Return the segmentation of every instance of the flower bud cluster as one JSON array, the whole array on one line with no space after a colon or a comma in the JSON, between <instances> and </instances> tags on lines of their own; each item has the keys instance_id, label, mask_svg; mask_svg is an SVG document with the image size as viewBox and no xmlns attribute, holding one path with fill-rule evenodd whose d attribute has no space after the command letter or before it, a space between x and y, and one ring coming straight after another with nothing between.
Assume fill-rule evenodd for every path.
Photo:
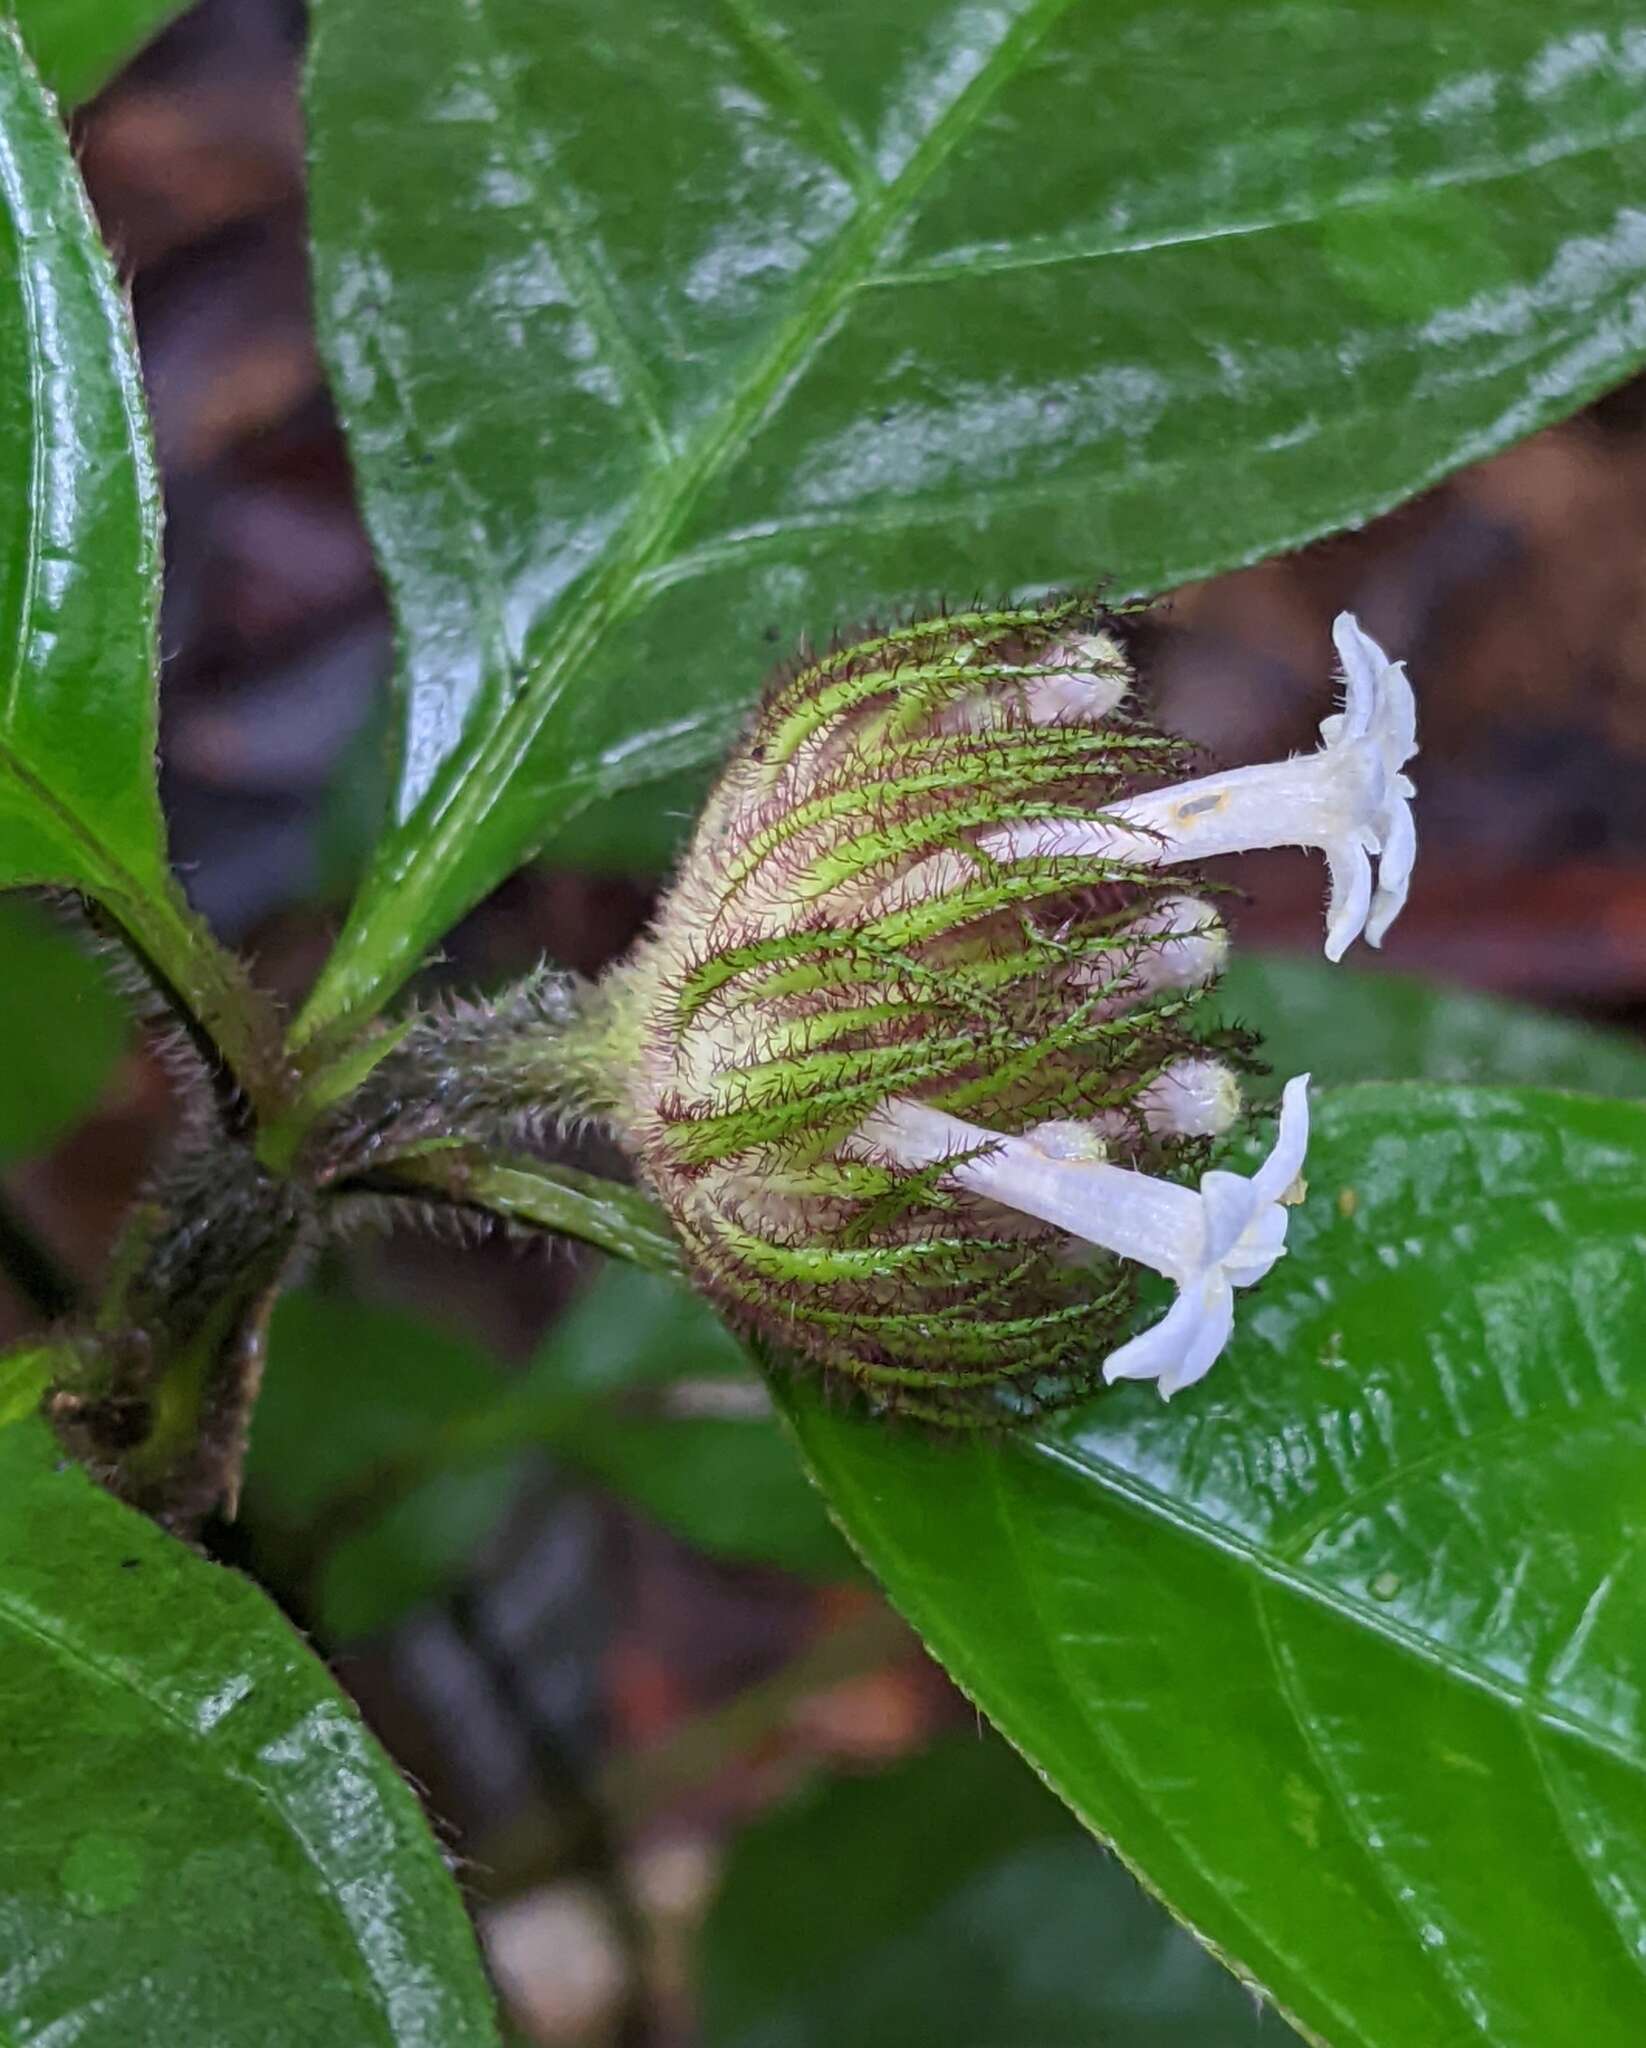
<instances>
[{"instance_id":1,"label":"flower bud cluster","mask_svg":"<svg viewBox=\"0 0 1646 2048\"><path fill-rule=\"evenodd\" d=\"M1124 824L1129 806L1181 781L1186 748L1149 725L1137 705L1131 618L1069 602L938 618L866 637L775 682L713 796L653 932L602 988L617 1126L679 1233L696 1276L734 1321L866 1388L877 1401L940 1421L996 1420L1067 1397L1089 1381L1133 1312L1136 1258L1089 1245L964 1167L1024 1133L1047 1153L1136 1179L1192 1173L1237 1113L1239 1043L1203 1028L1202 1000L1222 963L1226 941L1210 900ZM1055 835L1110 821L1125 844L1063 846Z\"/></svg>"},{"instance_id":2,"label":"flower bud cluster","mask_svg":"<svg viewBox=\"0 0 1646 2048\"><path fill-rule=\"evenodd\" d=\"M1405 903L1416 850L1407 767L1416 750L1415 700L1403 669L1345 613L1333 625L1344 696L1310 755L1183 779L1187 748L1147 722L1137 670L1139 615L1064 601L929 619L865 637L776 679L712 795L652 931L594 990L545 970L493 1005L460 1005L401 1024L321 1145L330 1181L359 1197L383 1163L445 1150L447 1191L461 1201L462 1145L534 1144L572 1120L609 1125L666 1211L693 1276L736 1324L862 1388L874 1404L949 1424L993 1423L1071 1398L1096 1379L1147 1378L1168 1396L1209 1371L1233 1332L1236 1291L1258 1283L1282 1255L1308 1143L1307 1075L1287 1081L1270 1153L1249 1177L1208 1166L1207 1149L1236 1123L1251 1042L1210 1022L1203 1002L1223 966L1227 940L1196 863L1264 846L1318 848L1329 872L1326 957L1381 940ZM1135 1279L1147 1267L1177 1290L1167 1314L1135 1331Z\"/></svg>"}]
</instances>

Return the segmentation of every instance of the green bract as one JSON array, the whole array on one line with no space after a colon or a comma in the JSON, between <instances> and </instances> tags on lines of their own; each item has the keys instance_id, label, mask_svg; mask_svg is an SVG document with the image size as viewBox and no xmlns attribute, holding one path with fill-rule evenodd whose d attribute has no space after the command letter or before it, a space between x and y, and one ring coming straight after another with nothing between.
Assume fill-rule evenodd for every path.
<instances>
[{"instance_id":1,"label":"green bract","mask_svg":"<svg viewBox=\"0 0 1646 2048\"><path fill-rule=\"evenodd\" d=\"M1007 1132L1076 1119L1122 1162L1170 1174L1200 1160L1199 1138L1145 1113L1165 1073L1199 1048L1194 1012L1223 950L1208 908L1182 895L1182 877L1104 857L994 861L979 840L1005 822L1083 818L1181 774L1186 749L1119 707L1133 683L1134 621L1077 601L935 618L875 634L776 679L711 799L654 932L601 991L615 1122L678 1230L697 1278L734 1320L869 1388L878 1402L944 1421L984 1419L1057 1400L1082 1385L1133 1305L1132 1269L1108 1258L1071 1262L1062 1232L955 1187L941 1164L913 1170L862 1142L863 1121L890 1099L910 1097Z\"/></svg>"}]
</instances>

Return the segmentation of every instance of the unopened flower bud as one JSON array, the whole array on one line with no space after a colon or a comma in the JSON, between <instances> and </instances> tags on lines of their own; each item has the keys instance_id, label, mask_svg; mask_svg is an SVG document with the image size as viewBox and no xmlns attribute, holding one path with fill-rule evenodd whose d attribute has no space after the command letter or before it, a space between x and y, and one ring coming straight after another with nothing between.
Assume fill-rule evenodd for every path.
<instances>
[{"instance_id":1,"label":"unopened flower bud","mask_svg":"<svg viewBox=\"0 0 1646 2048\"><path fill-rule=\"evenodd\" d=\"M1201 884L1179 870L1200 835L1211 854L1258 842L1265 807L1281 842L1326 844L1338 898L1381 845L1384 883L1372 921L1386 925L1409 869L1409 690L1373 643L1338 630L1351 670L1351 701L1319 760L1205 779L1206 799L1185 802L1186 748L1144 721L1129 617L1068 602L939 618L871 635L776 680L724 774L651 934L603 986L600 1030L616 1127L678 1232L696 1277L737 1323L865 1388L878 1403L944 1422L996 1421L1068 1398L1109 1370L1157 1377L1164 1392L1200 1376L1229 1334L1233 1289L1257 1279L1283 1250L1286 1196L1301 1164L1308 1108L1294 1082L1274 1159L1251 1181L1205 1170L1207 1143L1235 1122L1245 1041L1201 1022L1228 941ZM1178 1305L1156 1329L1126 1343L1139 1265L1165 1272L1181 1288ZM1215 809L1239 818L1218 832L1182 825ZM1334 903L1333 940L1366 910Z\"/></svg>"},{"instance_id":2,"label":"unopened flower bud","mask_svg":"<svg viewBox=\"0 0 1646 2048\"><path fill-rule=\"evenodd\" d=\"M1151 1128L1186 1137L1221 1137L1233 1128L1242 1109L1238 1080L1232 1069L1221 1061L1203 1058L1186 1058L1170 1066L1139 1096L1139 1107Z\"/></svg>"}]
</instances>

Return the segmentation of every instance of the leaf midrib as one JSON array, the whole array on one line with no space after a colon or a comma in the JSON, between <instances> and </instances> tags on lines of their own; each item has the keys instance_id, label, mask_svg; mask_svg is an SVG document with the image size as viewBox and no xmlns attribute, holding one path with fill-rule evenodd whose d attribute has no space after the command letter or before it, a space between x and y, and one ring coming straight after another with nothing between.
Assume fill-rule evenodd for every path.
<instances>
[{"instance_id":1,"label":"leaf midrib","mask_svg":"<svg viewBox=\"0 0 1646 2048\"><path fill-rule=\"evenodd\" d=\"M413 949L424 942L419 912L521 767L573 670L631 605L646 570L658 559L709 485L748 443L774 398L806 369L878 252L999 90L1074 0L1032 0L933 124L896 176L860 202L790 318L780 323L747 372L674 465L657 473L578 601L567 606L521 694L439 795L412 846L377 872L382 879L364 895L297 1027L299 1040L386 996L409 969ZM397 901L400 915L378 922L373 914L386 886Z\"/></svg>"},{"instance_id":2,"label":"leaf midrib","mask_svg":"<svg viewBox=\"0 0 1646 2048\"><path fill-rule=\"evenodd\" d=\"M81 848L88 864L75 879L88 884L110 907L142 907L150 891L110 847L90 831L81 815L62 799L14 747L0 739L0 768L20 784L31 801L50 814L59 824L70 843ZM40 881L60 878L42 873Z\"/></svg>"}]
</instances>

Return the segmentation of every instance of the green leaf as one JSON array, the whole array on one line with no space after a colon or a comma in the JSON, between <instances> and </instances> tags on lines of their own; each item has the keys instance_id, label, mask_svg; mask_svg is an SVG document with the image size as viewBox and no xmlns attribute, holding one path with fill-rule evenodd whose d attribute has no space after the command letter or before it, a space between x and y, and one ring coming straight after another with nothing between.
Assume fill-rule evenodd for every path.
<instances>
[{"instance_id":1,"label":"green leaf","mask_svg":"<svg viewBox=\"0 0 1646 2048\"><path fill-rule=\"evenodd\" d=\"M61 1460L41 1423L0 1431L0 1961L0 2040L94 2048L315 2048L496 2048L491 2003L463 1904L412 1794L313 1656L251 1584L206 1562L97 1490L78 1468Z\"/></svg>"},{"instance_id":2,"label":"green leaf","mask_svg":"<svg viewBox=\"0 0 1646 2048\"><path fill-rule=\"evenodd\" d=\"M857 1576L857 1568L783 1430L778 1427L750 1358L706 1303L679 1284L613 1264L562 1322L508 1407L515 1420L500 1425L514 1441L539 1441L700 1548L735 1561L769 1564L806 1577L833 1581ZM566 1401L568 1389L595 1376L609 1391L654 1389L653 1399Z\"/></svg>"},{"instance_id":3,"label":"green leaf","mask_svg":"<svg viewBox=\"0 0 1646 2048\"><path fill-rule=\"evenodd\" d=\"M166 868L155 780L154 615L159 569L159 496L126 302L98 234L64 134L10 27L0 23L0 885L50 880L83 886L125 915L166 886Z\"/></svg>"},{"instance_id":4,"label":"green leaf","mask_svg":"<svg viewBox=\"0 0 1646 2048\"><path fill-rule=\"evenodd\" d=\"M1001 1441L945 1442L830 1410L799 1380L784 1397L841 1524L951 1672L1071 1805L1184 1918L1331 2048L1388 2048L1476 2038L1509 2048L1573 2040L1624 2048L1646 2032L1646 1343L1646 1109L1582 1096L1371 1086L1324 1098L1287 1257L1242 1307L1234 1343L1206 1383L1167 1407L1146 1387L1117 1388L1064 1418Z\"/></svg>"},{"instance_id":5,"label":"green leaf","mask_svg":"<svg viewBox=\"0 0 1646 2048\"><path fill-rule=\"evenodd\" d=\"M30 903L0 900L0 986L6 993L0 1012L0 1165L41 1149L91 1111L130 1037L130 1023L102 968Z\"/></svg>"},{"instance_id":6,"label":"green leaf","mask_svg":"<svg viewBox=\"0 0 1646 2048\"><path fill-rule=\"evenodd\" d=\"M48 1347L32 1346L0 1357L0 1428L6 1428L33 1416L54 1376L55 1353Z\"/></svg>"},{"instance_id":7,"label":"green leaf","mask_svg":"<svg viewBox=\"0 0 1646 2048\"><path fill-rule=\"evenodd\" d=\"M1632 370L1646 345L1646 233L1628 193L1646 165L1636 50L1612 0L1119 4L722 0L714 8L639 0L407 0L386 39L377 0L317 0L309 86L318 320L403 639L401 768L390 829L306 1018L309 1031L376 1006L460 913L593 797L712 758L770 663L796 640L913 599L1110 578L1119 591L1160 589L1361 519L1553 418Z\"/></svg>"},{"instance_id":8,"label":"green leaf","mask_svg":"<svg viewBox=\"0 0 1646 2048\"><path fill-rule=\"evenodd\" d=\"M1371 1079L1404 1079L1550 1087L1627 1096L1646 1096L1646 1047L1636 1040L1502 1000L1401 975L1334 966L1318 961L1237 952L1218 989L1218 1009L1259 1033L1272 1073L1255 1092L1273 1095L1292 1073L1309 1071L1319 1086Z\"/></svg>"},{"instance_id":9,"label":"green leaf","mask_svg":"<svg viewBox=\"0 0 1646 2048\"><path fill-rule=\"evenodd\" d=\"M430 1443L443 1452L447 1427L496 1402L503 1378L486 1352L407 1313L299 1290L282 1299L271 1321L269 1367L256 1414L246 1473L244 1511L261 1574L285 1590L329 1642L346 1642L381 1631L458 1580L517 1492L520 1473L518 1457L478 1465L459 1456L414 1457L412 1470L370 1500L378 1475L395 1480L401 1458ZM371 1511L334 1519L333 1504L364 1491Z\"/></svg>"},{"instance_id":10,"label":"green leaf","mask_svg":"<svg viewBox=\"0 0 1646 2048\"><path fill-rule=\"evenodd\" d=\"M190 0L11 0L7 10L17 20L28 48L46 81L67 106L75 106L91 98L162 26L184 11Z\"/></svg>"},{"instance_id":11,"label":"green leaf","mask_svg":"<svg viewBox=\"0 0 1646 2048\"><path fill-rule=\"evenodd\" d=\"M98 899L217 1042L256 1101L272 1095L267 1024L239 974L185 905L169 873L155 775L155 616L160 568L160 496L126 298L98 234L63 128L9 21L0 20L0 888L35 882L69 884Z\"/></svg>"},{"instance_id":12,"label":"green leaf","mask_svg":"<svg viewBox=\"0 0 1646 2048\"><path fill-rule=\"evenodd\" d=\"M646 785L625 790L572 811L560 825L552 829L540 851L545 866L597 874L646 877L667 875L675 868L686 847L713 780L713 771L706 765Z\"/></svg>"},{"instance_id":13,"label":"green leaf","mask_svg":"<svg viewBox=\"0 0 1646 2048\"><path fill-rule=\"evenodd\" d=\"M1286 2048L1286 2030L1149 1901L1001 1744L969 1737L946 1740L927 1755L870 1779L825 1782L738 1836L703 1933L699 1962L706 2048L902 2048L929 2042L964 2048Z\"/></svg>"},{"instance_id":14,"label":"green leaf","mask_svg":"<svg viewBox=\"0 0 1646 2048\"><path fill-rule=\"evenodd\" d=\"M613 1263L572 1307L527 1369L509 1381L483 1353L409 1315L302 1290L284 1298L273 1318L269 1372L254 1425L243 1509L260 1569L334 1643L378 1632L457 1582L517 1496L526 1454L547 1451L710 1553L830 1581L857 1577L858 1568L773 1414L754 1367L711 1310L677 1283Z\"/></svg>"}]
</instances>

